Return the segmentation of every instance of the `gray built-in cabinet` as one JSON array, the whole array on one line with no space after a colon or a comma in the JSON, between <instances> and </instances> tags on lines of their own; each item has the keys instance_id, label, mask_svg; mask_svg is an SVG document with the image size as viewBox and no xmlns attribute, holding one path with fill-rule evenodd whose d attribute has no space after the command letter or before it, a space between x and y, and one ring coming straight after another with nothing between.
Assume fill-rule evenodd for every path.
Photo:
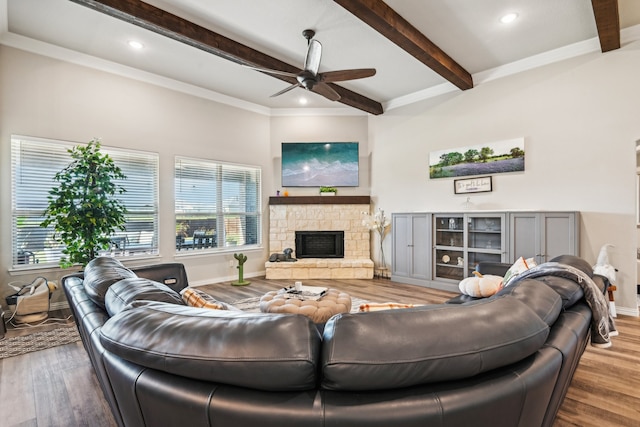
<instances>
[{"instance_id":1,"label":"gray built-in cabinet","mask_svg":"<svg viewBox=\"0 0 640 427\"><path fill-rule=\"evenodd\" d=\"M472 275L477 263L483 261L506 262L511 263L521 256L535 259L538 264L563 254L579 255L579 212L508 212L425 213L392 213L392 281L426 286L457 292L459 281Z\"/></svg>"},{"instance_id":2,"label":"gray built-in cabinet","mask_svg":"<svg viewBox=\"0 0 640 427\"><path fill-rule=\"evenodd\" d=\"M513 262L521 256L525 258L534 258L538 264L548 261L559 255L567 254L578 255L579 249L579 214L575 212L514 212L509 215L510 243L510 254L509 261Z\"/></svg>"},{"instance_id":3,"label":"gray built-in cabinet","mask_svg":"<svg viewBox=\"0 0 640 427\"><path fill-rule=\"evenodd\" d=\"M423 285L428 282L431 276L430 265L426 260L430 258L431 250L430 238L431 232L431 215L426 213L412 213L410 214L392 214L392 276L402 277L401 282L411 284Z\"/></svg>"}]
</instances>

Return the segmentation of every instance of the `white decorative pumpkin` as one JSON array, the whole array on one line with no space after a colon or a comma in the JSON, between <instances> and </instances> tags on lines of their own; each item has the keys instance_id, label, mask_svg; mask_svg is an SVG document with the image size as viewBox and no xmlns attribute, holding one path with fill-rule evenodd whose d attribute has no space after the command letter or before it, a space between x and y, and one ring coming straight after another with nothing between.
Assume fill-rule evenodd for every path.
<instances>
[{"instance_id":1,"label":"white decorative pumpkin","mask_svg":"<svg viewBox=\"0 0 640 427\"><path fill-rule=\"evenodd\" d=\"M463 279L459 284L460 293L474 297L488 297L493 295L499 291L502 287L503 281L503 277L494 275L483 275L477 272L473 272L474 276Z\"/></svg>"}]
</instances>

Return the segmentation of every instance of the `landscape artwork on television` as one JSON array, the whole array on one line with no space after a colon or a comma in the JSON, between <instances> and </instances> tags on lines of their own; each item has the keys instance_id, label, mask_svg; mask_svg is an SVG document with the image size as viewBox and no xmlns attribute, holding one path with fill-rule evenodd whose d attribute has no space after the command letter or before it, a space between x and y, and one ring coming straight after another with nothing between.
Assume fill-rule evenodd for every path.
<instances>
[{"instance_id":1,"label":"landscape artwork on television","mask_svg":"<svg viewBox=\"0 0 640 427\"><path fill-rule=\"evenodd\" d=\"M485 175L514 172L523 172L525 168L524 138L513 139L466 147L436 151L429 154L429 178L446 178L476 175Z\"/></svg>"},{"instance_id":2,"label":"landscape artwork on television","mask_svg":"<svg viewBox=\"0 0 640 427\"><path fill-rule=\"evenodd\" d=\"M282 142L282 187L317 187L321 186L342 187L354 187L359 185L359 155L357 142L316 142L310 143Z\"/></svg>"}]
</instances>

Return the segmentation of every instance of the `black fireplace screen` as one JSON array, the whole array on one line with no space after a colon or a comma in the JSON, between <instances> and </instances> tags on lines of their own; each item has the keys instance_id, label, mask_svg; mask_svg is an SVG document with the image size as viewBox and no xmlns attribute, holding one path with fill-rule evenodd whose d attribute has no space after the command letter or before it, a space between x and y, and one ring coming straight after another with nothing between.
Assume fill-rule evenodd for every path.
<instances>
[{"instance_id":1,"label":"black fireplace screen","mask_svg":"<svg viewBox=\"0 0 640 427\"><path fill-rule=\"evenodd\" d=\"M295 231L295 258L344 258L344 231Z\"/></svg>"}]
</instances>

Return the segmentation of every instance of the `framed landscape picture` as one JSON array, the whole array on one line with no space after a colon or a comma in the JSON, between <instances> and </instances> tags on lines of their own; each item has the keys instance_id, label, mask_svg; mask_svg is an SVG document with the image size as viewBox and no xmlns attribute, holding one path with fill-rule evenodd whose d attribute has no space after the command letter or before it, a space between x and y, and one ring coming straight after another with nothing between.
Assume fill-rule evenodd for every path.
<instances>
[{"instance_id":1,"label":"framed landscape picture","mask_svg":"<svg viewBox=\"0 0 640 427\"><path fill-rule=\"evenodd\" d=\"M282 187L318 187L322 186L339 187L355 187L359 185L359 146L357 142L314 142L308 143L282 142Z\"/></svg>"},{"instance_id":2,"label":"framed landscape picture","mask_svg":"<svg viewBox=\"0 0 640 427\"><path fill-rule=\"evenodd\" d=\"M437 151L429 153L429 175L431 179L457 177L477 175L484 175L514 172L523 172L525 168L524 138L518 138L507 140L478 145Z\"/></svg>"}]
</instances>

